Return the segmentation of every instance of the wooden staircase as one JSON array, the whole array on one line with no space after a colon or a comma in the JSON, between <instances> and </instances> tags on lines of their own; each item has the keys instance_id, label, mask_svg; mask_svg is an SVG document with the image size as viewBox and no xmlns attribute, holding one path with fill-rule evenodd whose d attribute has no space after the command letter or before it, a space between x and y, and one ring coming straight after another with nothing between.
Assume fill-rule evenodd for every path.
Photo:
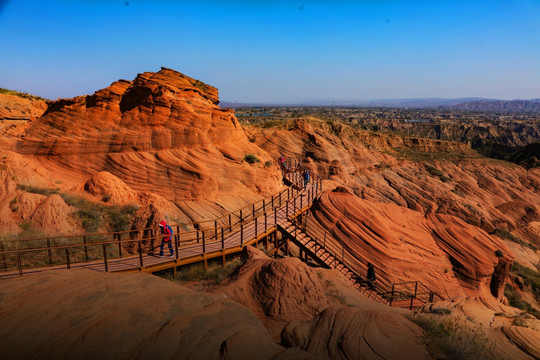
<instances>
[{"instance_id":1,"label":"wooden staircase","mask_svg":"<svg viewBox=\"0 0 540 360\"><path fill-rule=\"evenodd\" d=\"M278 230L286 241L292 241L299 249L299 257L307 263L310 259L322 267L335 269L342 273L352 286L372 300L392 306L413 309L433 301L435 297L442 299L439 295L433 292L419 281L414 281L392 284L380 278L371 286L367 279L366 272L361 271L360 261L352 257L343 246L339 247L329 233L324 232L324 237L311 235L306 221L299 222L299 219L305 218L307 211L301 216L290 217L283 226L278 226ZM319 232L324 230L318 229Z\"/></svg>"}]
</instances>

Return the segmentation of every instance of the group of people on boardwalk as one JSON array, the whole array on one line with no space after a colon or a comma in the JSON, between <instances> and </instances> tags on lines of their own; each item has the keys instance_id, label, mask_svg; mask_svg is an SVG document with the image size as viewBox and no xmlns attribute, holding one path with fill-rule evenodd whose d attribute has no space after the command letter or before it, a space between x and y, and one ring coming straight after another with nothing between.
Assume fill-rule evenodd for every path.
<instances>
[{"instance_id":1,"label":"group of people on boardwalk","mask_svg":"<svg viewBox=\"0 0 540 360\"><path fill-rule=\"evenodd\" d=\"M309 183L310 175L308 170L304 168L304 169L298 164L296 171L302 171L303 187L306 188L308 183ZM294 169L290 169L286 161L285 157L282 155L278 158L278 162L281 169L284 174L290 171L294 171Z\"/></svg>"}]
</instances>

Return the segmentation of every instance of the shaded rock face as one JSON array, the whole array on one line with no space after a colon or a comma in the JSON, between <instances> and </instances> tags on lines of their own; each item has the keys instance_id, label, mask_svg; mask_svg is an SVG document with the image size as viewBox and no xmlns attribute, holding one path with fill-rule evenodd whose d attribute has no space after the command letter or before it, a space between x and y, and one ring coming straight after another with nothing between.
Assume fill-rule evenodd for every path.
<instances>
[{"instance_id":1,"label":"shaded rock face","mask_svg":"<svg viewBox=\"0 0 540 360\"><path fill-rule=\"evenodd\" d=\"M44 167L51 170L60 168L76 177L87 177L99 171L107 171L122 180L135 190L143 190L158 193L171 201L211 199L225 195L233 186L240 192L274 192L280 184L278 167L266 168L262 164L271 159L260 149L249 141L231 109L219 109L217 89L170 69L163 68L158 73L148 72L140 74L132 81L120 80L92 95L60 100L51 104L45 115L31 124L24 137L20 138L16 146L17 152L27 155L38 156ZM241 164L245 154L254 154L262 161L257 165Z\"/></svg>"},{"instance_id":2,"label":"shaded rock face","mask_svg":"<svg viewBox=\"0 0 540 360\"><path fill-rule=\"evenodd\" d=\"M512 259L510 250L499 240L453 216L431 213L426 216L419 212L392 204L384 204L361 199L354 195L341 192L326 191L313 208L313 218L345 246L352 255L366 264L370 262L375 265L380 276L393 283L408 281L420 281L437 293L444 297L452 297L468 295L502 296L504 284L503 278L507 276ZM495 250L502 250L504 257L499 259L495 254Z\"/></svg>"},{"instance_id":3,"label":"shaded rock face","mask_svg":"<svg viewBox=\"0 0 540 360\"><path fill-rule=\"evenodd\" d=\"M282 347L274 343L260 321L249 310L221 296L197 293L174 283L147 274L98 274L84 269L40 274L12 280L4 280L0 289L0 316L2 323L0 330L0 357L7 359L25 359L37 357L45 359L62 358L93 359L173 359L242 359L299 358L299 351L285 352Z\"/></svg>"},{"instance_id":4,"label":"shaded rock face","mask_svg":"<svg viewBox=\"0 0 540 360\"><path fill-rule=\"evenodd\" d=\"M248 247L246 249L249 258L233 277L224 283L221 291L255 312L271 331L277 341L280 331L288 321L310 319L328 306L327 300L322 286L319 282L316 273L297 258L287 258L275 260L269 258L259 250Z\"/></svg>"},{"instance_id":5,"label":"shaded rock face","mask_svg":"<svg viewBox=\"0 0 540 360\"><path fill-rule=\"evenodd\" d=\"M285 327L281 335L283 344L290 346L297 346L322 359L431 359L421 342L423 332L420 328L406 319L402 315L372 311L365 311L357 309L344 307L330 307L308 322L292 322Z\"/></svg>"}]
</instances>

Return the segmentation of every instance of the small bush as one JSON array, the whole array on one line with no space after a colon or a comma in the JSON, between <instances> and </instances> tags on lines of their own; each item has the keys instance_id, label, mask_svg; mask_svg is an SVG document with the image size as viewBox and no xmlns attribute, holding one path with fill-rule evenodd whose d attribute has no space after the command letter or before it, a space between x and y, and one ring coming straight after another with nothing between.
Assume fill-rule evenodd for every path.
<instances>
[{"instance_id":1,"label":"small bush","mask_svg":"<svg viewBox=\"0 0 540 360\"><path fill-rule=\"evenodd\" d=\"M479 327L475 329L470 329L450 320L444 321L435 320L432 316L407 316L408 319L422 328L427 336L424 340L426 348L433 358L440 359L479 359L492 360L494 353L494 347L488 340L485 334Z\"/></svg>"},{"instance_id":2,"label":"small bush","mask_svg":"<svg viewBox=\"0 0 540 360\"><path fill-rule=\"evenodd\" d=\"M530 244L524 241L520 238L512 234L508 231L503 229L497 228L495 230L491 232L491 235L494 235L499 237L519 244L522 246L528 247L535 251L538 250L536 246L532 244Z\"/></svg>"},{"instance_id":3,"label":"small bush","mask_svg":"<svg viewBox=\"0 0 540 360\"><path fill-rule=\"evenodd\" d=\"M102 199L103 202L107 202L110 201L111 197L111 195L107 194L103 196Z\"/></svg>"},{"instance_id":4,"label":"small bush","mask_svg":"<svg viewBox=\"0 0 540 360\"><path fill-rule=\"evenodd\" d=\"M468 209L471 214L475 215L479 215L480 213L475 207L469 204L465 204L464 206Z\"/></svg>"},{"instance_id":5,"label":"small bush","mask_svg":"<svg viewBox=\"0 0 540 360\"><path fill-rule=\"evenodd\" d=\"M428 164L424 164L424 166L428 172L432 175L437 177L443 182L448 182L452 180L444 174L442 171L435 167Z\"/></svg>"},{"instance_id":6,"label":"small bush","mask_svg":"<svg viewBox=\"0 0 540 360\"><path fill-rule=\"evenodd\" d=\"M271 167L273 164L273 162L271 161L267 161L264 163L265 167Z\"/></svg>"},{"instance_id":7,"label":"small bush","mask_svg":"<svg viewBox=\"0 0 540 360\"><path fill-rule=\"evenodd\" d=\"M504 294L508 300L510 305L521 310L523 310L539 319L540 319L540 312L534 308L527 302L522 300L521 296L511 285L507 284L506 285L504 290Z\"/></svg>"},{"instance_id":8,"label":"small bush","mask_svg":"<svg viewBox=\"0 0 540 360\"><path fill-rule=\"evenodd\" d=\"M19 189L25 191L29 193L33 193L40 194L45 196L49 196L53 194L59 194L59 193L58 189L52 189L36 187L31 185L24 185L20 184L16 187Z\"/></svg>"},{"instance_id":9,"label":"small bush","mask_svg":"<svg viewBox=\"0 0 540 360\"><path fill-rule=\"evenodd\" d=\"M47 101L44 98L34 95L17 91L0 88L0 94L14 95L19 97L28 99L33 100L38 100Z\"/></svg>"},{"instance_id":10,"label":"small bush","mask_svg":"<svg viewBox=\"0 0 540 360\"><path fill-rule=\"evenodd\" d=\"M259 162L259 159L253 154L246 154L243 160L250 164L254 164Z\"/></svg>"},{"instance_id":11,"label":"small bush","mask_svg":"<svg viewBox=\"0 0 540 360\"><path fill-rule=\"evenodd\" d=\"M451 310L446 308L432 308L431 311L431 313L438 315L447 315L451 313Z\"/></svg>"},{"instance_id":12,"label":"small bush","mask_svg":"<svg viewBox=\"0 0 540 360\"><path fill-rule=\"evenodd\" d=\"M182 283L182 282L197 281L211 281L215 283L219 283L236 270L238 266L243 263L239 256L225 263L225 268L220 263L216 262L209 265L207 270L205 271L203 263L198 263L182 267L177 273L176 277L173 277L171 280Z\"/></svg>"}]
</instances>

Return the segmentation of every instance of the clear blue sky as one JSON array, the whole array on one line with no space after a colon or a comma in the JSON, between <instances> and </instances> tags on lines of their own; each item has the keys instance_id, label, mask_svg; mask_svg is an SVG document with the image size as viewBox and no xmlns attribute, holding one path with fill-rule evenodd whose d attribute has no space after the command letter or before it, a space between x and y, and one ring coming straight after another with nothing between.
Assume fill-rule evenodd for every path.
<instances>
[{"instance_id":1,"label":"clear blue sky","mask_svg":"<svg viewBox=\"0 0 540 360\"><path fill-rule=\"evenodd\" d=\"M93 93L120 78L132 80L139 72L158 71L161 66L169 67L215 86L220 90L220 98L226 101L261 102L330 99L346 100L375 98L456 97L474 96L507 99L540 97L540 0L375 1L318 0L304 1L262 1L70 0L0 0L0 87L25 91L53 99Z\"/></svg>"}]
</instances>

